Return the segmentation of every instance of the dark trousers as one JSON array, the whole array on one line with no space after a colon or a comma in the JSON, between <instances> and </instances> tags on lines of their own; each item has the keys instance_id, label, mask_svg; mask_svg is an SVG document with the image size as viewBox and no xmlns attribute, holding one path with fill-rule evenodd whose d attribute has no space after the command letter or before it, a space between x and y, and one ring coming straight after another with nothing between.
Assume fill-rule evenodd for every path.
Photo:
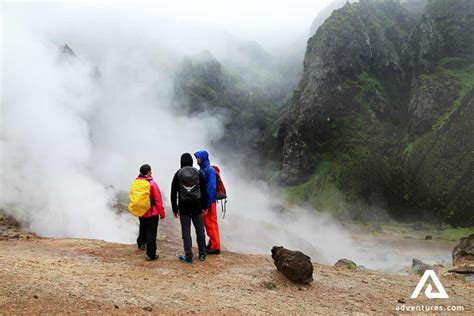
<instances>
[{"instance_id":1,"label":"dark trousers","mask_svg":"<svg viewBox=\"0 0 474 316\"><path fill-rule=\"evenodd\" d=\"M139 218L140 225L139 228L139 235L137 241L138 246L142 246L142 245L146 244L146 253L150 258L154 258L156 255L156 251L157 247L156 244L158 224L159 220L159 215L145 218Z\"/></svg>"},{"instance_id":2,"label":"dark trousers","mask_svg":"<svg viewBox=\"0 0 474 316\"><path fill-rule=\"evenodd\" d=\"M203 219L201 214L192 215L180 214L180 218L184 248L185 254L187 258L192 259L193 257L192 245L191 230L191 222L192 222L196 232L197 238L197 242L199 250L199 255L206 255L205 233L204 228Z\"/></svg>"}]
</instances>

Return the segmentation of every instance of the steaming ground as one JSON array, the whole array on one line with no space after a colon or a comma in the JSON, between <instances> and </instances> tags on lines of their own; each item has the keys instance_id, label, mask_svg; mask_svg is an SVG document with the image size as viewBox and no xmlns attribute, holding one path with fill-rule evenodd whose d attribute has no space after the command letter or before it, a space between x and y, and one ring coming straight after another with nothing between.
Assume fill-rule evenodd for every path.
<instances>
[{"instance_id":1,"label":"steaming ground","mask_svg":"<svg viewBox=\"0 0 474 316\"><path fill-rule=\"evenodd\" d=\"M370 228L347 224L343 227L327 216L314 211L310 214L305 210L300 210L302 214L281 214L270 221L265 221L249 217L240 216L229 213L225 220L221 221L223 243L229 250L248 253L266 253L274 245L283 245L288 248L300 250L311 256L312 260L324 264L334 264L338 259L347 258L367 268L379 270L390 273L403 273L411 264L413 257L431 264L441 264L449 267L451 263L451 253L456 241L425 241L423 237L430 232L422 232L410 231L406 233L401 233L397 231L387 231L374 235Z\"/></svg>"},{"instance_id":2,"label":"steaming ground","mask_svg":"<svg viewBox=\"0 0 474 316\"><path fill-rule=\"evenodd\" d=\"M411 258L400 254L404 245L375 244L373 240L357 240L350 231L322 213L295 208L287 212L278 211L279 198L263 184L252 181L235 170L233 159L210 145L222 135L221 122L226 119L209 113L192 117L178 116L172 107L173 86L172 81L175 68L185 53L191 55L205 49L224 52L222 35L203 29L164 20L142 19L139 15L126 17L127 29L122 28L121 15L108 19L89 19L89 10L62 11L53 6L26 8L9 4L2 9L2 125L0 137L0 151L2 156L0 208L40 236L90 238L132 244L136 236L136 221L127 214L118 214L114 208L117 190L127 191L141 164L149 162L166 200L173 174L179 166L181 152L192 152L204 148L210 149L211 158L222 158L212 161L221 165L230 196L228 218L221 222L223 241L228 250L251 253L266 253L275 244L308 252L317 262L332 263L344 256L371 268L390 269L394 266L409 264ZM75 51L76 57L59 53L58 46L67 41ZM170 221L171 214L169 206L166 212ZM108 12L98 10L98 17Z\"/></svg>"},{"instance_id":3,"label":"steaming ground","mask_svg":"<svg viewBox=\"0 0 474 316\"><path fill-rule=\"evenodd\" d=\"M394 314L397 306L422 304L427 305L462 306L467 313L473 313L472 284L443 269L437 273L450 298L438 303L421 295L416 299L409 298L419 279L419 275L390 275L360 268L355 270L314 263L314 283L304 286L292 283L276 270L268 251L263 255L250 255L225 251L219 256L209 256L205 263L196 262L191 265L179 262L176 257L182 250L177 220L165 221L160 227L158 247L160 257L157 261L148 262L144 260L144 253L134 245L102 242L98 240L41 238L20 230L10 221L0 216L0 310L6 314L24 314L41 313L52 314L79 313L108 314L113 313L140 314L150 312L164 314L189 313L216 314L322 314L326 315L362 313L375 314Z\"/></svg>"}]
</instances>

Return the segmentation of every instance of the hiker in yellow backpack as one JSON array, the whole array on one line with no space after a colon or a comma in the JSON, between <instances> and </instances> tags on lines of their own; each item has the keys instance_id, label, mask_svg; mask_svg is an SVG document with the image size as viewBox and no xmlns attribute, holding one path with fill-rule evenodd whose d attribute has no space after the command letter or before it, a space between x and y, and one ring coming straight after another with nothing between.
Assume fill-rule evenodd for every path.
<instances>
[{"instance_id":1,"label":"hiker in yellow backpack","mask_svg":"<svg viewBox=\"0 0 474 316\"><path fill-rule=\"evenodd\" d=\"M146 250L146 255L145 257L147 261L158 259L156 252L156 241L159 218L164 219L165 217L165 211L163 205L161 193L157 184L152 177L152 171L150 165L146 164L140 167L140 173L131 185L130 194L130 202L128 209L130 213L139 218L140 225L139 228L139 235L137 239L137 246L142 250Z\"/></svg>"}]
</instances>

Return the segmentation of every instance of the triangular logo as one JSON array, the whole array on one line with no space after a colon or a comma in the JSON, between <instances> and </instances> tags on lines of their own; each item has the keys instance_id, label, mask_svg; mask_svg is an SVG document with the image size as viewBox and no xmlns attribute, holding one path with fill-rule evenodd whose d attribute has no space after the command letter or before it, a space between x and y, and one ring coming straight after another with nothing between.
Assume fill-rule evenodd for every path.
<instances>
[{"instance_id":1,"label":"triangular logo","mask_svg":"<svg viewBox=\"0 0 474 316\"><path fill-rule=\"evenodd\" d=\"M439 292L433 294L432 290L432 286L429 282L425 290L425 294L427 298L449 298L449 297L440 281L437 276L433 270L426 270L423 275L416 287L411 296L412 299L417 298L422 289L428 280L430 277Z\"/></svg>"}]
</instances>

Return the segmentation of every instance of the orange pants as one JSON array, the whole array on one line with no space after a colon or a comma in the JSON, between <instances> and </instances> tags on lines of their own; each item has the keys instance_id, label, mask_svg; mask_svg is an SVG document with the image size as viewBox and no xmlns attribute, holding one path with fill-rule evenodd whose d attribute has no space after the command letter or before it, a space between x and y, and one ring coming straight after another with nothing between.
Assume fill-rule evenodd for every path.
<instances>
[{"instance_id":1,"label":"orange pants","mask_svg":"<svg viewBox=\"0 0 474 316\"><path fill-rule=\"evenodd\" d=\"M211 249L220 250L220 237L218 223L217 207L217 203L215 201L211 206L207 214L203 216L204 224L204 225L206 229L207 236L208 236L210 240L209 242L211 246Z\"/></svg>"}]
</instances>

